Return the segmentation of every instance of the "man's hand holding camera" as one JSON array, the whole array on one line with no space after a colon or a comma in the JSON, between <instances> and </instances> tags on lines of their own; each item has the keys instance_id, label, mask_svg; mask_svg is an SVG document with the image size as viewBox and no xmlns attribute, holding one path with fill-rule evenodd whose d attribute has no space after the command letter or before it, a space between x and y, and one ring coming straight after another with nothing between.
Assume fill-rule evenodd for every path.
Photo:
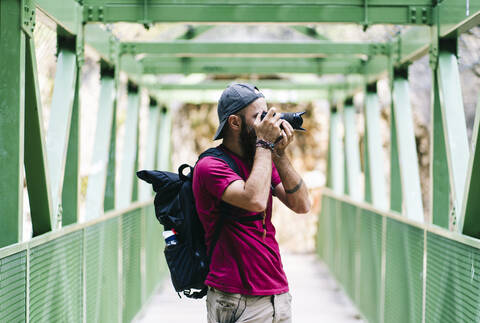
<instances>
[{"instance_id":1,"label":"man's hand holding camera","mask_svg":"<svg viewBox=\"0 0 480 323\"><path fill-rule=\"evenodd\" d=\"M254 123L255 132L258 140L262 140L266 141L270 143L274 143L276 139L280 136L283 130L279 126L285 121L281 119L281 114L277 113L275 108L271 108L263 119L261 117L261 113L258 114Z\"/></svg>"},{"instance_id":2,"label":"man's hand holding camera","mask_svg":"<svg viewBox=\"0 0 480 323\"><path fill-rule=\"evenodd\" d=\"M281 132L281 140L278 141L275 145L275 154L279 157L283 157L285 152L286 147L293 141L294 137L294 130L290 123L285 120L282 120L281 127L283 129Z\"/></svg>"}]
</instances>

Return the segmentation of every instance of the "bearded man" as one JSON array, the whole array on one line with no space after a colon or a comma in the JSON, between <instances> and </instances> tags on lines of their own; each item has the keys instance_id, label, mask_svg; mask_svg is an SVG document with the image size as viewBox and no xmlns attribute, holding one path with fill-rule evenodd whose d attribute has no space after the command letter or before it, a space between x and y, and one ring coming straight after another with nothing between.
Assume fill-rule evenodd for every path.
<instances>
[{"instance_id":1,"label":"bearded man","mask_svg":"<svg viewBox=\"0 0 480 323\"><path fill-rule=\"evenodd\" d=\"M302 179L292 166L284 150L294 139L294 130L288 122L281 119L275 108L268 109L264 95L255 87L249 84L232 84L223 91L218 104L218 113L220 124L213 140L224 138L220 148L233 159L237 166L240 174L231 169L224 160L211 156L200 159L194 170L193 189L198 214L205 231L205 240L209 251L216 227L221 224L221 229L211 255L210 271L204 283L208 286L207 301L207 315L209 323L252 322L258 323L291 322L291 297L287 280L281 260L278 243L275 238L275 229L271 221L272 213L272 195L276 197L288 207L296 213L307 213L310 209L310 202L307 189ZM230 210L237 219L261 215L257 221L221 221L220 203L226 203L233 206ZM265 111L266 115L262 120L261 115Z\"/></svg>"}]
</instances>

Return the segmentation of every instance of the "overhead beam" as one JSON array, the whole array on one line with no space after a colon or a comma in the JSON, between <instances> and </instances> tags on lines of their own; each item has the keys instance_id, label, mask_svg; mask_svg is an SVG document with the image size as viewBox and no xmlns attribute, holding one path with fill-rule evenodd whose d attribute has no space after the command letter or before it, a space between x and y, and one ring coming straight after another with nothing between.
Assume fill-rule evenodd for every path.
<instances>
[{"instance_id":1,"label":"overhead beam","mask_svg":"<svg viewBox=\"0 0 480 323\"><path fill-rule=\"evenodd\" d=\"M165 83L164 84L156 82L142 82L142 85L154 90L222 90L232 83L236 82L237 83L254 83L259 89L300 90L320 90L339 89L350 90L355 89L361 86L361 82L349 82L327 83L314 82L304 83L294 82L286 80L272 80L268 81L264 80L232 80L230 81L205 81L193 84Z\"/></svg>"},{"instance_id":2,"label":"overhead beam","mask_svg":"<svg viewBox=\"0 0 480 323\"><path fill-rule=\"evenodd\" d=\"M249 56L261 55L276 56L294 55L299 56L309 56L320 57L330 55L388 55L388 44L384 43L362 43L358 42L344 43L338 43L329 41L303 42L206 42L198 42L182 41L181 40L170 42L121 42L121 53L134 55L139 54L155 55L202 56L234 55Z\"/></svg>"},{"instance_id":3,"label":"overhead beam","mask_svg":"<svg viewBox=\"0 0 480 323\"><path fill-rule=\"evenodd\" d=\"M439 27L439 36L444 37L448 35L455 36L451 34L458 35L479 24L480 24L480 1L467 1L445 0L440 2L434 11L434 23Z\"/></svg>"},{"instance_id":4,"label":"overhead beam","mask_svg":"<svg viewBox=\"0 0 480 323\"><path fill-rule=\"evenodd\" d=\"M84 7L80 3L80 1L72 0L53 1L51 0L35 0L35 5L44 13L49 17L58 25L70 33L75 35L79 32L82 26L83 14Z\"/></svg>"},{"instance_id":5,"label":"overhead beam","mask_svg":"<svg viewBox=\"0 0 480 323\"><path fill-rule=\"evenodd\" d=\"M259 58L251 58L239 57L235 58L227 57L220 57L208 58L204 57L184 58L169 57L163 58L153 58L149 57L141 61L143 68L143 74L170 74L174 73L183 74L197 73L220 74L265 74L288 73L340 74L354 74L359 73L362 63L362 59L350 58L336 59L330 58L326 59L322 58L267 58L263 57Z\"/></svg>"},{"instance_id":6,"label":"overhead beam","mask_svg":"<svg viewBox=\"0 0 480 323\"><path fill-rule=\"evenodd\" d=\"M415 26L402 33L393 40L391 44L391 52L394 62L397 66L412 62L418 59L428 53L432 39L432 28L429 26Z\"/></svg>"},{"instance_id":7,"label":"overhead beam","mask_svg":"<svg viewBox=\"0 0 480 323\"><path fill-rule=\"evenodd\" d=\"M333 2L329 0L309 0L295 1L277 0L273 5L271 1L248 0L240 2L229 0L213 0L207 1L185 0L180 2L173 0L151 0L147 2L141 2L129 0L118 1L106 0L85 0L84 5L84 21L91 22L103 22L108 23L121 21L126 22L148 23L163 22L192 22L215 23L229 22L248 23L272 22L277 23L333 23L386 24L429 24L432 20L432 1L428 0L391 1L379 0L370 0L367 7L363 0L340 0Z\"/></svg>"},{"instance_id":8,"label":"overhead beam","mask_svg":"<svg viewBox=\"0 0 480 323\"><path fill-rule=\"evenodd\" d=\"M295 91L275 90L264 91L267 101L268 102L283 103L302 102L306 103L315 100L327 100L336 95L336 97L343 98L349 95L343 91L317 90L312 90L299 92ZM174 103L180 101L196 104L211 103L216 104L222 92L221 90L171 90L167 91L150 91L151 94L160 101L168 103Z\"/></svg>"},{"instance_id":9,"label":"overhead beam","mask_svg":"<svg viewBox=\"0 0 480 323\"><path fill-rule=\"evenodd\" d=\"M117 38L111 33L101 28L96 24L89 24L84 27L84 35L85 43L93 47L96 51L103 59L111 64L117 64L119 52L119 42Z\"/></svg>"}]
</instances>

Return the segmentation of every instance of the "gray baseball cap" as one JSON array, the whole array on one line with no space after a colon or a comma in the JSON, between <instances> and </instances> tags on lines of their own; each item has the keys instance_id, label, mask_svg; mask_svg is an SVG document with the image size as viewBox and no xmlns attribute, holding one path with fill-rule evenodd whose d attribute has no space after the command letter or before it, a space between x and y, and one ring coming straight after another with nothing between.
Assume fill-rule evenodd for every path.
<instances>
[{"instance_id":1,"label":"gray baseball cap","mask_svg":"<svg viewBox=\"0 0 480 323\"><path fill-rule=\"evenodd\" d=\"M228 86L223 92L219 100L217 110L219 121L219 126L213 139L214 140L223 138L223 129L227 121L229 116L236 113L250 104L258 98L264 98L264 95L259 91L257 87L250 84L242 83L235 83Z\"/></svg>"}]
</instances>

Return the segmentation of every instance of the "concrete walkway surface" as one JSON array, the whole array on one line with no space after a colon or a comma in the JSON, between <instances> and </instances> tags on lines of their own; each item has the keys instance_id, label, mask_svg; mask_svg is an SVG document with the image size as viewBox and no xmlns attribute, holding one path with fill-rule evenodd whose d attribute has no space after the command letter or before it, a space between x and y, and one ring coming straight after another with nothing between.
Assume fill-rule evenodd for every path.
<instances>
[{"instance_id":1,"label":"concrete walkway surface","mask_svg":"<svg viewBox=\"0 0 480 323\"><path fill-rule=\"evenodd\" d=\"M282 252L282 259L292 295L292 305L293 323L314 323L318 322L337 323L358 323L362 322L358 311L344 293L336 282L331 276L325 264L318 260L314 254L291 254ZM169 278L152 297L135 319L135 323L206 323L206 311L205 298L200 300L194 300L184 297L180 299L174 290Z\"/></svg>"}]
</instances>

